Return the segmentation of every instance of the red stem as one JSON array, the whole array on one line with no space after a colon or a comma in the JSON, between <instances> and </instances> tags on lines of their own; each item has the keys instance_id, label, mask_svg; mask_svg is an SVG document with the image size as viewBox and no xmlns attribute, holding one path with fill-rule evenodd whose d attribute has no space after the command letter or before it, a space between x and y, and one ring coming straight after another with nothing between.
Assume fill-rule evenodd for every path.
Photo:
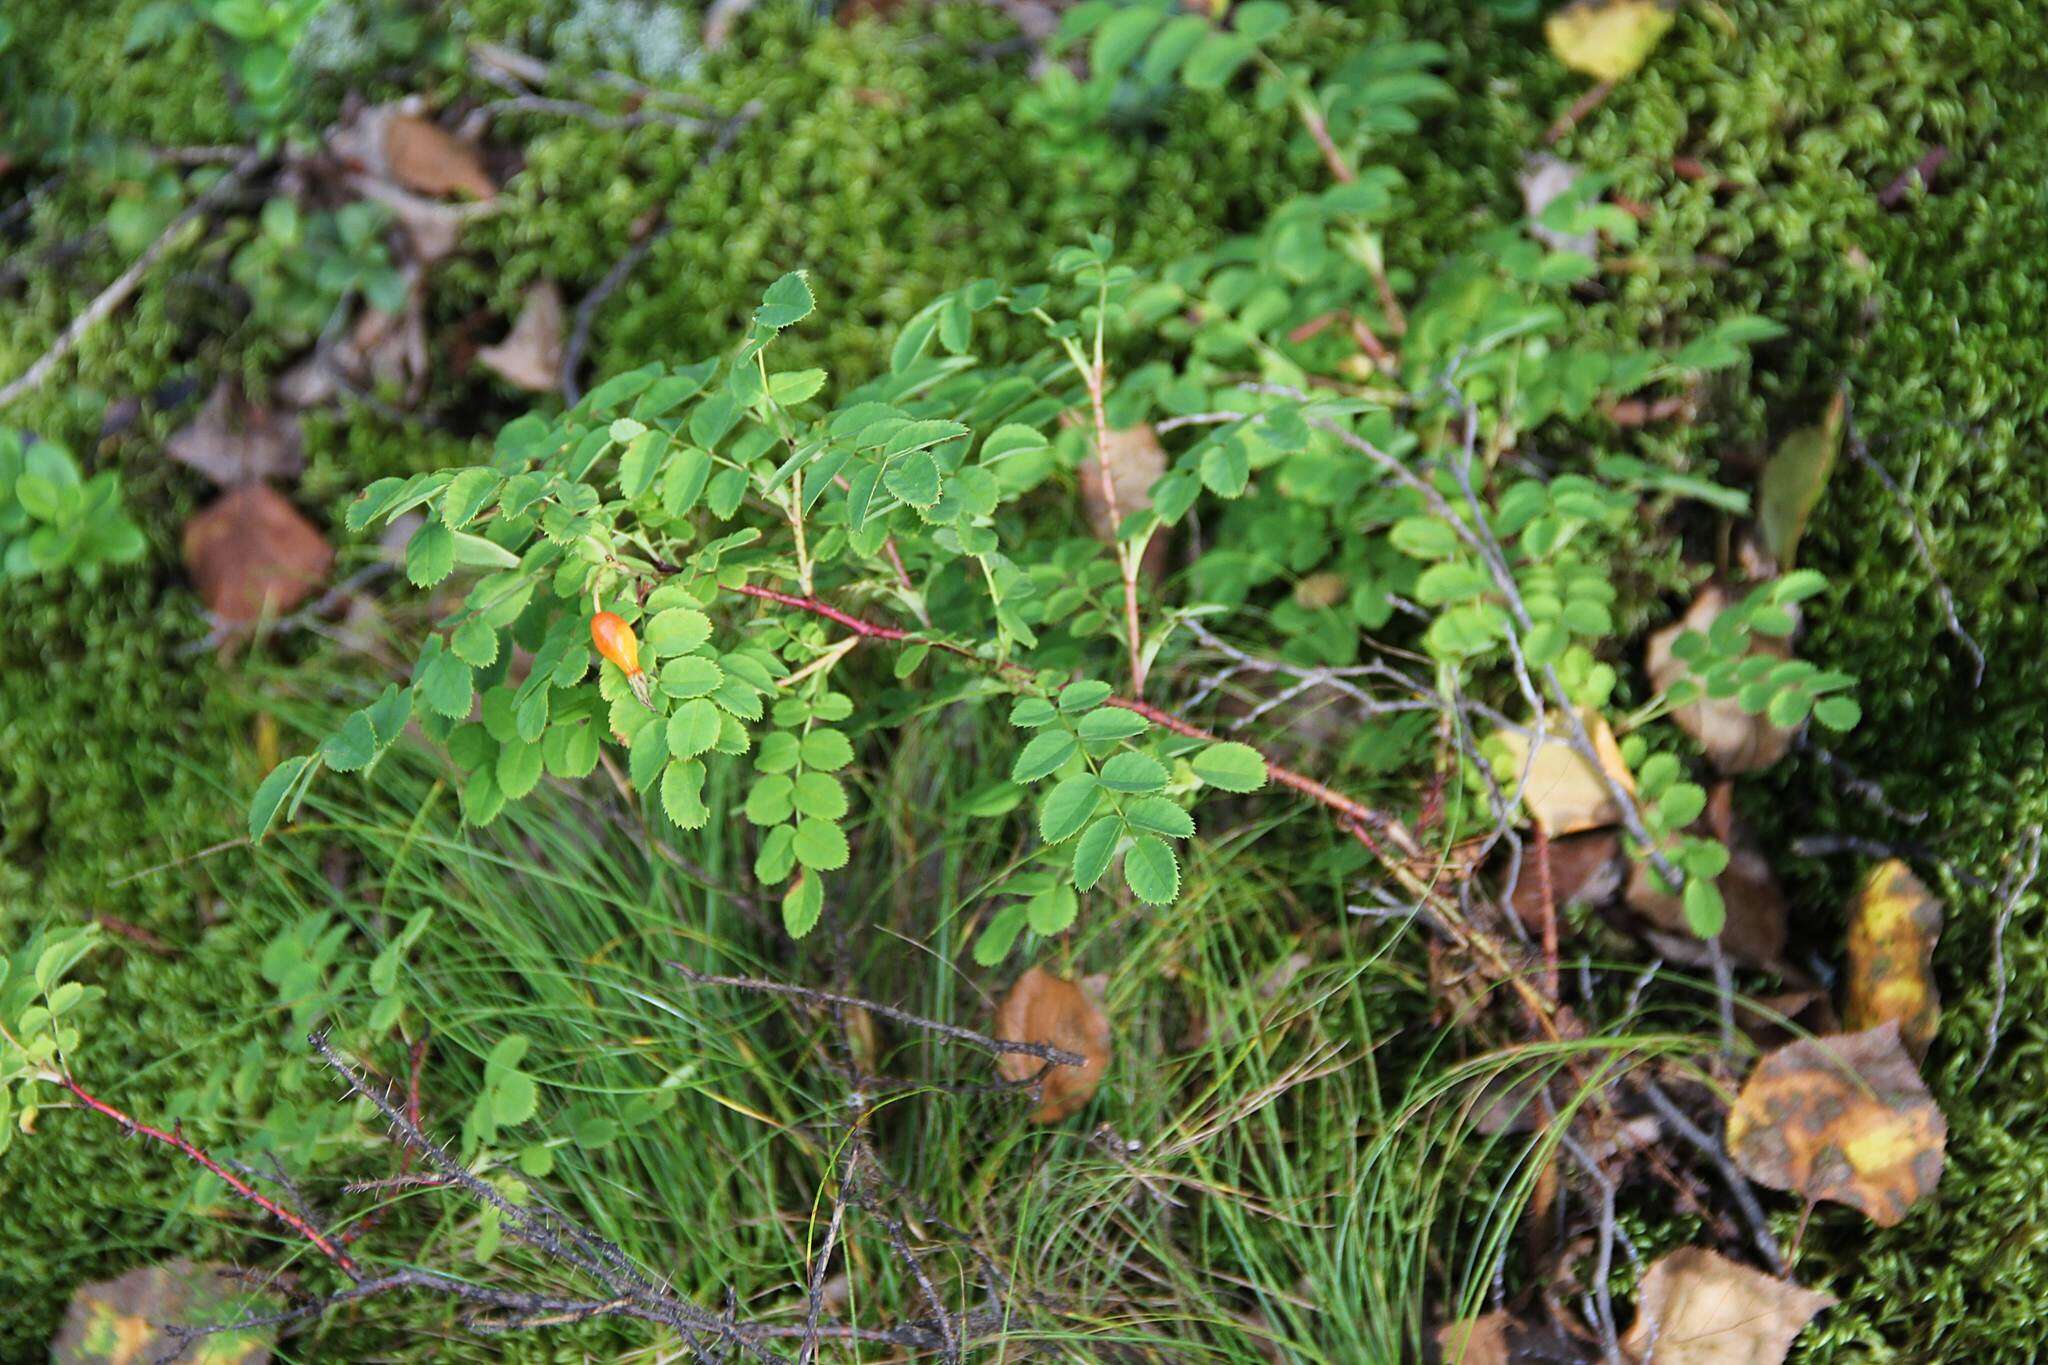
<instances>
[{"instance_id":1,"label":"red stem","mask_svg":"<svg viewBox=\"0 0 2048 1365\"><path fill-rule=\"evenodd\" d=\"M67 1072L60 1072L57 1079L86 1107L116 1122L129 1131L169 1146L218 1177L236 1193L283 1223L301 1236L351 1278L361 1279L356 1263L339 1245L303 1218L267 1197L184 1137L178 1128L168 1131L145 1124L87 1091Z\"/></svg>"},{"instance_id":2,"label":"red stem","mask_svg":"<svg viewBox=\"0 0 2048 1365\"><path fill-rule=\"evenodd\" d=\"M945 650L1002 673L1028 675L1031 671L1016 663L997 663L949 641L931 640L908 631L866 621L813 598L744 583L737 588L740 593L822 617L862 637L894 642L916 640ZM1398 851L1406 857L1419 856L1420 848L1402 826L1391 818L1263 755L1271 779L1306 796L1337 814L1347 828L1378 830L1390 836ZM1219 742L1219 736L1144 701L1114 694L1104 703L1135 713L1173 733L1207 742Z\"/></svg>"}]
</instances>

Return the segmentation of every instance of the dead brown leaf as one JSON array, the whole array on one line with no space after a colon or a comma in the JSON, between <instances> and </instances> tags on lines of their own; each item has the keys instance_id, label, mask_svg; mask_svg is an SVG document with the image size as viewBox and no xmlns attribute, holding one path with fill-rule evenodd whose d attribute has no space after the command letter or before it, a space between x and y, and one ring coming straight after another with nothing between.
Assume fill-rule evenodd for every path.
<instances>
[{"instance_id":1,"label":"dead brown leaf","mask_svg":"<svg viewBox=\"0 0 2048 1365\"><path fill-rule=\"evenodd\" d=\"M1849 961L1844 1000L1844 1019L1850 1029L1868 1029L1890 1020L1898 1024L1903 1042L1917 1056L1923 1056L1934 1037L1940 1017L1939 997L1932 971L1932 956L1942 928L1943 906L1902 860L1893 859L1874 867L1861 886L1853 903L1847 945Z\"/></svg>"},{"instance_id":2,"label":"dead brown leaf","mask_svg":"<svg viewBox=\"0 0 2048 1365\"><path fill-rule=\"evenodd\" d=\"M1021 1054L1003 1054L998 1060L998 1072L1008 1081L1025 1081L1046 1070L1041 1089L1041 1103L1030 1118L1039 1123L1055 1122L1077 1112L1092 1098L1108 1066L1112 1039L1110 1024L1095 999L1078 985L1034 965L1021 976L997 1009L994 1032L1005 1040L1037 1043L1077 1054L1087 1059L1082 1067L1046 1066L1039 1059Z\"/></svg>"},{"instance_id":3,"label":"dead brown leaf","mask_svg":"<svg viewBox=\"0 0 2048 1365\"><path fill-rule=\"evenodd\" d=\"M266 478L294 478L303 468L303 439L297 417L252 404L229 381L218 383L194 419L172 435L165 444L166 454L207 476L225 489Z\"/></svg>"},{"instance_id":4,"label":"dead brown leaf","mask_svg":"<svg viewBox=\"0 0 2048 1365\"><path fill-rule=\"evenodd\" d=\"M559 384L563 353L563 300L554 282L543 279L528 287L520 313L508 335L500 342L477 351L478 360L516 387L533 392L552 392Z\"/></svg>"},{"instance_id":5,"label":"dead brown leaf","mask_svg":"<svg viewBox=\"0 0 2048 1365\"><path fill-rule=\"evenodd\" d=\"M1477 1318L1448 1323L1437 1329L1435 1340L1442 1365L1582 1365L1593 1358L1587 1349L1553 1326L1523 1321L1504 1311L1495 1311Z\"/></svg>"},{"instance_id":6,"label":"dead brown leaf","mask_svg":"<svg viewBox=\"0 0 2048 1365\"><path fill-rule=\"evenodd\" d=\"M1749 1177L1769 1187L1850 1205L1884 1227L1898 1223L1916 1201L1936 1187L1943 1167L1947 1124L1900 1041L1898 1024L1890 1021L1863 1032L1797 1041L1764 1056L1745 1082L1728 1117L1726 1139L1729 1154Z\"/></svg>"},{"instance_id":7,"label":"dead brown leaf","mask_svg":"<svg viewBox=\"0 0 2048 1365\"><path fill-rule=\"evenodd\" d=\"M193 517L184 527L183 556L203 601L216 616L229 624L246 624L294 609L327 578L335 553L321 532L269 485L255 482L231 490Z\"/></svg>"},{"instance_id":8,"label":"dead brown leaf","mask_svg":"<svg viewBox=\"0 0 2048 1365\"><path fill-rule=\"evenodd\" d=\"M1711 789L1707 808L1692 829L1721 842L1730 851L1730 863L1715 881L1726 905L1726 921L1719 939L1724 949L1740 963L1765 968L1779 968L1788 933L1789 906L1775 873L1747 828L1735 820L1732 805L1733 784L1723 780ZM1667 958L1690 965L1704 965L1711 960L1706 946L1689 927L1679 895L1664 888L1648 863L1638 862L1631 869L1625 900L1630 909L1650 923L1652 945Z\"/></svg>"},{"instance_id":9,"label":"dead brown leaf","mask_svg":"<svg viewBox=\"0 0 2048 1365\"><path fill-rule=\"evenodd\" d=\"M115 1278L81 1286L74 1295L60 1331L50 1344L52 1365L140 1365L185 1354L185 1344L168 1329L230 1320L247 1310L248 1286L228 1269L178 1259L161 1265L140 1267ZM203 1359L211 1365L262 1365L270 1359L275 1327L219 1332L200 1338Z\"/></svg>"},{"instance_id":10,"label":"dead brown leaf","mask_svg":"<svg viewBox=\"0 0 2048 1365\"><path fill-rule=\"evenodd\" d=\"M1658 1365L1775 1365L1783 1361L1796 1337L1820 1311L1835 1304L1834 1297L1749 1268L1705 1248L1683 1247L1652 1263L1640 1285L1636 1320L1621 1343L1634 1360L1653 1360Z\"/></svg>"},{"instance_id":11,"label":"dead brown leaf","mask_svg":"<svg viewBox=\"0 0 2048 1365\"><path fill-rule=\"evenodd\" d=\"M1611 831L1592 831L1551 841L1549 853L1553 909L1559 911L1573 902L1597 903L1605 901L1620 889L1622 862L1619 837ZM1527 928L1536 931L1542 923L1542 879L1535 852L1525 847L1520 871L1511 900L1512 910Z\"/></svg>"},{"instance_id":12,"label":"dead brown leaf","mask_svg":"<svg viewBox=\"0 0 2048 1365\"><path fill-rule=\"evenodd\" d=\"M1634 792L1634 783L1607 720L1589 707L1580 717L1600 761L1599 769L1571 747L1563 732L1565 723L1552 719L1553 730L1539 735L1532 729L1503 729L1497 737L1512 760L1502 778L1510 794L1527 769L1527 782L1522 788L1523 801L1534 821L1552 838L1616 824L1622 815L1601 769L1625 791Z\"/></svg>"},{"instance_id":13,"label":"dead brown leaf","mask_svg":"<svg viewBox=\"0 0 2048 1365\"><path fill-rule=\"evenodd\" d=\"M1100 459L1091 457L1080 465L1078 475L1084 508L1093 533L1104 542L1113 542L1118 521L1134 512L1150 506L1150 489L1164 474L1168 458L1151 425L1141 424L1133 427L1108 431ZM1111 514L1109 493L1114 492L1115 515ZM1106 482L1102 472L1106 464L1109 476Z\"/></svg>"},{"instance_id":14,"label":"dead brown leaf","mask_svg":"<svg viewBox=\"0 0 2048 1365\"><path fill-rule=\"evenodd\" d=\"M1672 712L1673 721L1701 745L1711 763L1723 774L1734 775L1754 771L1775 763L1788 751L1797 731L1773 726L1765 716L1747 714L1734 697L1715 699L1703 697ZM1727 593L1717 585L1702 589L1679 622L1652 634L1647 641L1645 667L1655 690L1661 694L1687 675L1687 665L1672 654L1672 644L1688 629L1705 632L1728 604ZM1782 639L1753 635L1750 654L1789 659L1791 651Z\"/></svg>"},{"instance_id":15,"label":"dead brown leaf","mask_svg":"<svg viewBox=\"0 0 2048 1365\"><path fill-rule=\"evenodd\" d=\"M488 201L498 189L489 175L476 148L423 117L403 112L389 117L384 130L384 154L391 178L409 190L431 196L455 196Z\"/></svg>"}]
</instances>

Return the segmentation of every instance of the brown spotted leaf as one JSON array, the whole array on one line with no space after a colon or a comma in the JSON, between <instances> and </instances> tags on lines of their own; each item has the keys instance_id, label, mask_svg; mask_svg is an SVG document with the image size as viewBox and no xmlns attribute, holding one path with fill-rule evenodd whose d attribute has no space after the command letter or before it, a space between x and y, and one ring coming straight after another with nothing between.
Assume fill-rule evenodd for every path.
<instances>
[{"instance_id":1,"label":"brown spotted leaf","mask_svg":"<svg viewBox=\"0 0 2048 1365\"><path fill-rule=\"evenodd\" d=\"M1844 1010L1845 1022L1850 1029L1868 1029L1888 1021L1897 1022L1903 1042L1917 1056L1923 1056L1934 1037L1940 1015L1940 1002L1932 971L1932 956L1942 928L1943 906L1901 860L1893 859L1875 867L1864 881L1851 908Z\"/></svg>"},{"instance_id":2,"label":"brown spotted leaf","mask_svg":"<svg viewBox=\"0 0 2048 1365\"><path fill-rule=\"evenodd\" d=\"M1784 1360L1795 1338L1820 1311L1835 1304L1833 1297L1760 1272L1703 1248L1683 1247L1651 1264L1639 1288L1636 1320L1621 1343L1632 1360L1653 1360L1658 1365L1776 1365Z\"/></svg>"},{"instance_id":3,"label":"brown spotted leaf","mask_svg":"<svg viewBox=\"0 0 2048 1365\"><path fill-rule=\"evenodd\" d=\"M1106 1070L1110 1056L1112 1037L1109 1023L1096 1000L1079 985L1034 966L1020 977L997 1010L994 1035L1005 1040L1038 1043L1082 1056L1086 1061L1080 1066L1053 1065L1042 1080L1041 1103L1031 1116L1034 1122L1055 1122L1079 1110L1092 1098ZM1045 1062L1023 1054L1004 1054L998 1058L998 1072L1008 1081L1026 1081L1045 1070Z\"/></svg>"},{"instance_id":4,"label":"brown spotted leaf","mask_svg":"<svg viewBox=\"0 0 2048 1365\"><path fill-rule=\"evenodd\" d=\"M178 1260L136 1269L110 1280L83 1285L76 1291L60 1331L51 1344L49 1359L56 1365L144 1365L171 1358L203 1365L262 1365L270 1359L276 1328L248 1328L202 1336L180 1353L167 1327L204 1327L275 1307L275 1300L251 1294L243 1282L223 1268Z\"/></svg>"},{"instance_id":5,"label":"brown spotted leaf","mask_svg":"<svg viewBox=\"0 0 2048 1365\"><path fill-rule=\"evenodd\" d=\"M1727 1148L1739 1167L1753 1179L1769 1187L1853 1206L1884 1227L1894 1225L1939 1182L1944 1160L1947 1124L1900 1041L1898 1024L1889 1022L1863 1032L1797 1041L1764 1056L1744 1084L1727 1119Z\"/></svg>"},{"instance_id":6,"label":"brown spotted leaf","mask_svg":"<svg viewBox=\"0 0 2048 1365\"><path fill-rule=\"evenodd\" d=\"M192 518L183 529L183 555L201 598L215 615L229 624L250 624L263 616L290 612L326 580L335 554L324 535L268 484L254 483L231 490Z\"/></svg>"}]
</instances>

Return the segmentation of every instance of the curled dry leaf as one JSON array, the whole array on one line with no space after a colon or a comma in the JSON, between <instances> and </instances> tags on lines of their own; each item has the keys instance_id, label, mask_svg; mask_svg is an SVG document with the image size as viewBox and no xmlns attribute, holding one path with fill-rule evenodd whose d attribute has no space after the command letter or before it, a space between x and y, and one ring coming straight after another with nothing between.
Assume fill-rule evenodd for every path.
<instances>
[{"instance_id":1,"label":"curled dry leaf","mask_svg":"<svg viewBox=\"0 0 2048 1365\"><path fill-rule=\"evenodd\" d=\"M476 148L423 117L408 113L394 113L384 122L383 151L391 179L407 189L430 196L457 196L480 200L490 199L498 188L486 170Z\"/></svg>"},{"instance_id":2,"label":"curled dry leaf","mask_svg":"<svg viewBox=\"0 0 2048 1365\"><path fill-rule=\"evenodd\" d=\"M1106 542L1113 541L1118 522L1133 512L1150 506L1150 489L1164 474L1168 458L1151 425L1145 424L1109 431L1100 459L1091 457L1079 466L1079 484L1088 521L1096 537ZM1114 492L1116 515L1111 514L1109 495ZM1106 464L1109 477L1105 483L1103 471Z\"/></svg>"},{"instance_id":3,"label":"curled dry leaf","mask_svg":"<svg viewBox=\"0 0 2048 1365\"><path fill-rule=\"evenodd\" d=\"M1661 0L1575 0L1547 17L1544 34L1552 51L1566 67L1608 83L1622 80L1640 68L1675 20L1675 3L1668 4Z\"/></svg>"},{"instance_id":4,"label":"curled dry leaf","mask_svg":"<svg viewBox=\"0 0 2048 1365\"><path fill-rule=\"evenodd\" d=\"M172 1328L228 1321L276 1302L249 1304L249 1287L238 1274L222 1266L198 1265L183 1259L134 1269L113 1279L83 1285L75 1292L61 1328L51 1343L49 1358L55 1365L127 1365L185 1356L190 1343L176 1336ZM198 1338L207 1365L262 1365L270 1359L275 1326L217 1332Z\"/></svg>"},{"instance_id":5,"label":"curled dry leaf","mask_svg":"<svg viewBox=\"0 0 2048 1365\"><path fill-rule=\"evenodd\" d=\"M1797 731L1772 725L1764 715L1746 713L1734 697L1715 699L1703 697L1672 712L1672 721L1702 746L1710 762L1723 774L1736 775L1760 769L1778 761L1790 748ZM1647 641L1645 667L1654 688L1661 694L1687 675L1687 665L1673 654L1672 645L1686 630L1706 631L1729 603L1725 591L1716 585L1702 590L1678 622L1652 634ZM1749 653L1789 659L1790 651L1782 639L1755 634Z\"/></svg>"},{"instance_id":6,"label":"curled dry leaf","mask_svg":"<svg viewBox=\"0 0 2048 1365\"><path fill-rule=\"evenodd\" d=\"M1038 1059L1018 1053L999 1056L998 1071L1008 1081L1025 1081L1047 1071L1041 1084L1041 1103L1031 1116L1034 1122L1046 1123L1061 1120L1082 1108L1093 1096L1108 1065L1112 1041L1109 1023L1095 998L1077 984L1034 966L1021 976L998 1008L993 1032L1002 1039L1047 1045L1085 1057L1084 1066L1047 1066Z\"/></svg>"},{"instance_id":7,"label":"curled dry leaf","mask_svg":"<svg viewBox=\"0 0 2048 1365\"><path fill-rule=\"evenodd\" d=\"M1794 1340L1820 1311L1835 1304L1834 1297L1760 1272L1704 1248L1685 1247L1665 1255L1650 1266L1639 1288L1636 1319L1621 1344L1633 1360L1654 1360L1657 1365L1776 1365L1784 1360Z\"/></svg>"},{"instance_id":8,"label":"curled dry leaf","mask_svg":"<svg viewBox=\"0 0 2048 1365\"><path fill-rule=\"evenodd\" d=\"M1789 906L1775 873L1747 828L1733 817L1732 782L1722 781L1712 788L1706 810L1692 828L1695 832L1716 839L1729 849L1731 860L1715 882L1726 906L1726 919L1720 937L1723 948L1738 962L1762 968L1780 969L1788 932ZM1690 928L1680 895L1667 889L1647 863L1638 862L1631 868L1625 900L1629 908L1648 922L1651 944L1668 959L1697 967L1711 961L1706 946Z\"/></svg>"},{"instance_id":9,"label":"curled dry leaf","mask_svg":"<svg viewBox=\"0 0 2048 1365\"><path fill-rule=\"evenodd\" d=\"M1942 928L1943 906L1901 860L1893 859L1874 867L1861 886L1852 905L1847 945L1849 961L1844 1004L1845 1021L1851 1029L1868 1029L1889 1021L1897 1023L1903 1043L1917 1056L1924 1056L1939 1023L1940 1002L1932 971L1932 956Z\"/></svg>"},{"instance_id":10,"label":"curled dry leaf","mask_svg":"<svg viewBox=\"0 0 2048 1365\"><path fill-rule=\"evenodd\" d=\"M1863 1032L1797 1041L1764 1056L1745 1082L1727 1119L1726 1146L1739 1167L1754 1180L1769 1187L1854 1206L1881 1226L1893 1226L1938 1183L1944 1162L1946 1122L1900 1041L1898 1024L1889 1022Z\"/></svg>"},{"instance_id":11,"label":"curled dry leaf","mask_svg":"<svg viewBox=\"0 0 2048 1365\"><path fill-rule=\"evenodd\" d=\"M514 386L531 392L551 392L558 386L563 356L563 300L554 282L540 279L527 290L519 316L504 341L479 349L478 360Z\"/></svg>"},{"instance_id":12,"label":"curled dry leaf","mask_svg":"<svg viewBox=\"0 0 2048 1365\"><path fill-rule=\"evenodd\" d=\"M335 554L324 536L281 495L265 483L254 483L231 490L192 518L184 527L183 557L203 601L218 618L230 624L246 624L294 609L327 578Z\"/></svg>"},{"instance_id":13,"label":"curled dry leaf","mask_svg":"<svg viewBox=\"0 0 2048 1365\"><path fill-rule=\"evenodd\" d=\"M234 385L224 380L216 386L195 418L168 438L164 451L173 459L195 469L226 489L267 478L291 478L303 468L303 439L297 417L249 403Z\"/></svg>"},{"instance_id":14,"label":"curled dry leaf","mask_svg":"<svg viewBox=\"0 0 2048 1365\"><path fill-rule=\"evenodd\" d=\"M1539 734L1532 728L1500 731L1496 738L1511 761L1499 777L1510 796L1527 769L1527 782L1522 788L1523 801L1534 821L1552 838L1617 824L1622 813L1607 782L1610 778L1626 792L1634 793L1634 782L1607 720L1589 707L1579 715L1601 764L1598 769L1575 749L1563 733L1563 723L1552 719L1552 730ZM1530 752L1532 739L1535 743L1533 761Z\"/></svg>"}]
</instances>

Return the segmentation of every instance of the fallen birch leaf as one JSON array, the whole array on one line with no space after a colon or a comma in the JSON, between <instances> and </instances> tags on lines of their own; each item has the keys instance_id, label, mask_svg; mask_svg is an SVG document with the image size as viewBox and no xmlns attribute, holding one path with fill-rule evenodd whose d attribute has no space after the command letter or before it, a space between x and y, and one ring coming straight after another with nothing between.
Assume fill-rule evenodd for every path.
<instances>
[{"instance_id":1,"label":"fallen birch leaf","mask_svg":"<svg viewBox=\"0 0 2048 1365\"><path fill-rule=\"evenodd\" d=\"M1653 1360L1658 1365L1776 1365L1785 1358L1794 1340L1820 1311L1836 1303L1833 1297L1742 1265L1708 1249L1686 1246L1661 1257L1646 1271L1639 1290L1636 1320L1621 1343L1633 1360Z\"/></svg>"},{"instance_id":2,"label":"fallen birch leaf","mask_svg":"<svg viewBox=\"0 0 2048 1365\"><path fill-rule=\"evenodd\" d=\"M202 1360L207 1365L262 1365L270 1359L276 1328L245 1328L205 1335L194 1343L181 1340L171 1328L205 1326L276 1305L273 1296L252 1295L241 1279L225 1268L180 1260L138 1268L113 1279L82 1285L73 1296L62 1327L49 1346L52 1365L140 1365L173 1357Z\"/></svg>"},{"instance_id":3,"label":"fallen birch leaf","mask_svg":"<svg viewBox=\"0 0 2048 1365\"><path fill-rule=\"evenodd\" d=\"M409 190L431 196L457 196L486 201L495 195L497 186L486 171L476 148L452 135L427 118L408 113L395 113L385 122L383 150L391 178Z\"/></svg>"},{"instance_id":4,"label":"fallen birch leaf","mask_svg":"<svg viewBox=\"0 0 2048 1365\"><path fill-rule=\"evenodd\" d=\"M1112 1041L1109 1023L1095 999L1079 985L1034 966L1019 978L998 1008L993 1031L998 1038L1050 1046L1083 1056L1083 1066L1047 1066L1037 1058L1020 1054L1002 1054L997 1061L998 1073L1005 1079L1021 1083L1047 1071L1041 1084L1041 1103L1030 1117L1037 1123L1057 1122L1082 1108L1093 1096L1108 1065Z\"/></svg>"},{"instance_id":5,"label":"fallen birch leaf","mask_svg":"<svg viewBox=\"0 0 2048 1365\"><path fill-rule=\"evenodd\" d=\"M1940 1021L1940 1002L1932 971L1932 956L1942 928L1943 906L1901 860L1894 859L1876 866L1862 883L1852 907L1847 941L1848 965L1843 1016L1849 1029L1868 1029L1888 1021L1897 1022L1903 1042L1916 1057L1924 1056Z\"/></svg>"},{"instance_id":6,"label":"fallen birch leaf","mask_svg":"<svg viewBox=\"0 0 2048 1365\"><path fill-rule=\"evenodd\" d=\"M196 416L167 440L164 451L173 459L200 472L225 489L266 478L294 478L303 468L303 437L296 417L249 403L230 382L223 380L216 386Z\"/></svg>"},{"instance_id":7,"label":"fallen birch leaf","mask_svg":"<svg viewBox=\"0 0 2048 1365\"><path fill-rule=\"evenodd\" d=\"M1552 838L1616 824L1622 813L1607 782L1608 777L1632 795L1635 785L1606 719L1589 707L1579 715L1601 765L1597 768L1573 748L1563 734L1504 728L1494 737L1508 758L1506 765L1496 765L1497 778L1510 798L1527 770L1526 784L1521 786L1523 801L1535 823Z\"/></svg>"},{"instance_id":8,"label":"fallen birch leaf","mask_svg":"<svg viewBox=\"0 0 2048 1365\"><path fill-rule=\"evenodd\" d=\"M533 392L552 392L559 384L563 353L563 301L554 282L542 279L528 288L519 314L509 334L500 342L477 351L478 360L516 387Z\"/></svg>"},{"instance_id":9,"label":"fallen birch leaf","mask_svg":"<svg viewBox=\"0 0 2048 1365\"><path fill-rule=\"evenodd\" d=\"M1788 752L1798 731L1773 725L1764 714L1748 714L1735 697L1716 699L1703 697L1672 711L1672 722L1699 743L1716 770L1730 776L1754 771L1773 764ZM1688 675L1688 666L1674 655L1672 645L1687 629L1705 633L1729 603L1725 591L1716 585L1702 589L1679 621L1652 634L1647 642L1645 668L1655 690L1662 694ZM1782 639L1756 634L1751 636L1750 654L1789 659L1790 651Z\"/></svg>"},{"instance_id":10,"label":"fallen birch leaf","mask_svg":"<svg viewBox=\"0 0 2048 1365\"><path fill-rule=\"evenodd\" d=\"M1605 82L1620 81L1640 68L1675 20L1675 8L1659 0L1575 0L1545 19L1545 36L1553 53L1566 67Z\"/></svg>"},{"instance_id":11,"label":"fallen birch leaf","mask_svg":"<svg viewBox=\"0 0 2048 1365\"><path fill-rule=\"evenodd\" d=\"M1763 469L1758 484L1757 517L1764 547L1786 570L1794 566L1797 546L1811 515L1822 496L1840 450L1846 410L1846 393L1837 392L1821 423L1792 432L1780 444Z\"/></svg>"},{"instance_id":12,"label":"fallen birch leaf","mask_svg":"<svg viewBox=\"0 0 2048 1365\"><path fill-rule=\"evenodd\" d=\"M246 624L294 609L326 579L335 554L325 537L281 495L265 483L257 483L234 488L192 518L183 529L183 556L203 602L219 619L232 624Z\"/></svg>"},{"instance_id":13,"label":"fallen birch leaf","mask_svg":"<svg viewBox=\"0 0 2048 1365\"><path fill-rule=\"evenodd\" d=\"M1797 1041L1764 1056L1744 1084L1727 1119L1726 1146L1739 1167L1757 1182L1816 1201L1824 1199L1856 1207L1881 1226L1898 1224L1917 1200L1936 1188L1944 1162L1946 1122L1900 1042L1898 1024L1889 1022L1863 1032Z\"/></svg>"},{"instance_id":14,"label":"fallen birch leaf","mask_svg":"<svg viewBox=\"0 0 2048 1365\"><path fill-rule=\"evenodd\" d=\"M1091 457L1079 466L1078 477L1084 507L1091 528L1099 540L1113 542L1118 524L1133 512L1150 506L1150 489L1164 474L1168 458L1151 425L1142 425L1109 431L1100 458ZM1115 512L1112 516L1109 493L1114 492ZM1106 465L1109 475L1106 482L1102 473Z\"/></svg>"}]
</instances>

